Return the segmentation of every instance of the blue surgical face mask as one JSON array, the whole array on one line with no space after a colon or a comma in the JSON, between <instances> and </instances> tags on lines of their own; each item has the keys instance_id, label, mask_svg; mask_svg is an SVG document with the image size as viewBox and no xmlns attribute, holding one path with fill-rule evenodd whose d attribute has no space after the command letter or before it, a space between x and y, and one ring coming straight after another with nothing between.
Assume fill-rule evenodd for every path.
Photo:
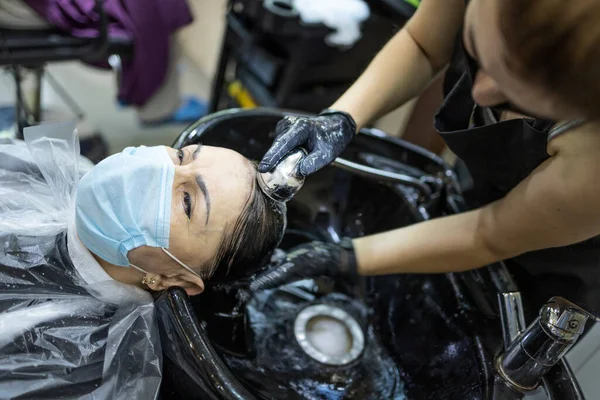
<instances>
[{"instance_id":1,"label":"blue surgical face mask","mask_svg":"<svg viewBox=\"0 0 600 400\"><path fill-rule=\"evenodd\" d=\"M88 249L106 261L118 266L130 266L127 255L130 250L142 246L169 248L172 190L175 171L174 164L164 146L150 147L128 147L128 148L103 160L82 178L78 187L76 201L76 229L81 240Z\"/></svg>"}]
</instances>

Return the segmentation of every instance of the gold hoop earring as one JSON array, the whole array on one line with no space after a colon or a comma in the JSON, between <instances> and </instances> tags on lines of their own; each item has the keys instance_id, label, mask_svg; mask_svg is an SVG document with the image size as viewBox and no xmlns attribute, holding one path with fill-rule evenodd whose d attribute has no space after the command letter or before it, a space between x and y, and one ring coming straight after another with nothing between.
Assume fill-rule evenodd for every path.
<instances>
[{"instance_id":1,"label":"gold hoop earring","mask_svg":"<svg viewBox=\"0 0 600 400\"><path fill-rule=\"evenodd\" d=\"M153 285L156 283L156 279L148 276L149 275L147 275L143 277L141 283L145 285Z\"/></svg>"}]
</instances>

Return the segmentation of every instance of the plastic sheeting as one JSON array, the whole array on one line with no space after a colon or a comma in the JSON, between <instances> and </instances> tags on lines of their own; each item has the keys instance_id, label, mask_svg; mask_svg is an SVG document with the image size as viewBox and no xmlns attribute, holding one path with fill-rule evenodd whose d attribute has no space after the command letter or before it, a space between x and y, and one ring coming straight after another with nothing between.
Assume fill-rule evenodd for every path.
<instances>
[{"instance_id":1,"label":"plastic sheeting","mask_svg":"<svg viewBox=\"0 0 600 400\"><path fill-rule=\"evenodd\" d=\"M93 165L79 155L79 145L73 124L54 124L25 129L25 141L0 141L0 398L47 399L92 398L96 399L157 398L161 378L161 349L151 296L142 290L108 279L91 283L82 278L93 264L77 261L85 258L72 256L67 242L74 233L67 230L74 211L74 198L79 179Z\"/></svg>"}]
</instances>

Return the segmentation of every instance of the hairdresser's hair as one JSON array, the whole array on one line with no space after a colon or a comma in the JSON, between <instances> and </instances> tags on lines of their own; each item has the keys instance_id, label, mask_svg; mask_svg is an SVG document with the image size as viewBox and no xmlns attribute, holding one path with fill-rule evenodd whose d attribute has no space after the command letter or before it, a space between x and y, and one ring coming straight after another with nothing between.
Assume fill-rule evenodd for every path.
<instances>
[{"instance_id":1,"label":"hairdresser's hair","mask_svg":"<svg viewBox=\"0 0 600 400\"><path fill-rule=\"evenodd\" d=\"M215 259L206 277L213 282L230 281L245 277L267 262L282 239L286 226L286 207L284 203L274 201L263 193L255 182L250 195L242 212L233 227L232 233L223 236ZM255 167L258 163L253 163Z\"/></svg>"},{"instance_id":2,"label":"hairdresser's hair","mask_svg":"<svg viewBox=\"0 0 600 400\"><path fill-rule=\"evenodd\" d=\"M562 0L499 0L499 15L500 27L510 56L506 60L508 67L520 77L540 85L554 97L574 109L579 110L588 119L600 119L600 0L581 0L566 2Z\"/></svg>"}]
</instances>

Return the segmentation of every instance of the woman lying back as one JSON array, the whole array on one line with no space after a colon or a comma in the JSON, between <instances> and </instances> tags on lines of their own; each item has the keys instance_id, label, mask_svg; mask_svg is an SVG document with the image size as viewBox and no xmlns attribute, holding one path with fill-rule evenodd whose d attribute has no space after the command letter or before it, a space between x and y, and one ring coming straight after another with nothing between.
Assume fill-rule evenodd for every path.
<instances>
[{"instance_id":1,"label":"woman lying back","mask_svg":"<svg viewBox=\"0 0 600 400\"><path fill-rule=\"evenodd\" d=\"M179 150L164 146L150 147L130 147L100 162L81 179L77 190L75 227L77 236L106 273L115 280L151 290L160 290L173 286L181 286L190 295L202 293L207 280L233 279L242 275L246 269L260 264L269 257L281 239L285 226L285 205L274 201L261 192L256 183L256 165L239 154L229 149L198 145L191 145Z\"/></svg>"}]
</instances>

